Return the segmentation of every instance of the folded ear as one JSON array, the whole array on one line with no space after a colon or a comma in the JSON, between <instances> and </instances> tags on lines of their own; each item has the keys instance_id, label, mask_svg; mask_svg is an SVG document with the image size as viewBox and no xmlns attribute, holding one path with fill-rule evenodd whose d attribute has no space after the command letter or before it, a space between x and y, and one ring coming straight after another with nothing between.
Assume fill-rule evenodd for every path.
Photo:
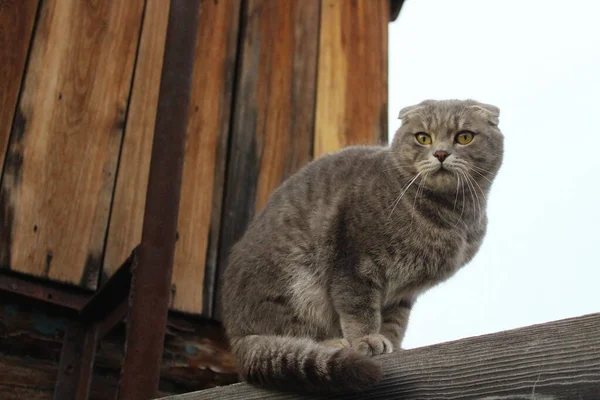
<instances>
[{"instance_id":1,"label":"folded ear","mask_svg":"<svg viewBox=\"0 0 600 400\"><path fill-rule=\"evenodd\" d=\"M414 105L402 108L399 113L398 118L399 119L404 121L404 120L410 116L410 114L424 107L423 106L422 104L416 104L418 105Z\"/></svg>"},{"instance_id":2,"label":"folded ear","mask_svg":"<svg viewBox=\"0 0 600 400\"><path fill-rule=\"evenodd\" d=\"M493 105L482 103L477 102L473 102L474 104L468 107L475 109L487 119L489 124L493 126L497 126L499 122L500 109Z\"/></svg>"}]
</instances>

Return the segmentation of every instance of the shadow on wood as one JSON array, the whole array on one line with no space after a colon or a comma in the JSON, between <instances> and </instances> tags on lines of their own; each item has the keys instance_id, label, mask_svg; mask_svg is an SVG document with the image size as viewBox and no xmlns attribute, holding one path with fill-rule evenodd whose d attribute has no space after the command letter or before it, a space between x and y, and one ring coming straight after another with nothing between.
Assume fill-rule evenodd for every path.
<instances>
[{"instance_id":1,"label":"shadow on wood","mask_svg":"<svg viewBox=\"0 0 600 400\"><path fill-rule=\"evenodd\" d=\"M600 313L542 324L395 353L379 357L383 365L384 379L370 390L359 394L339 396L323 396L322 399L401 399L405 400L426 399L510 399L565 400L569 399L592 400L600 399ZM254 388L246 384L236 384L230 386L170 397L169 400L246 399L294 399L309 398L290 394L282 394Z\"/></svg>"}]
</instances>

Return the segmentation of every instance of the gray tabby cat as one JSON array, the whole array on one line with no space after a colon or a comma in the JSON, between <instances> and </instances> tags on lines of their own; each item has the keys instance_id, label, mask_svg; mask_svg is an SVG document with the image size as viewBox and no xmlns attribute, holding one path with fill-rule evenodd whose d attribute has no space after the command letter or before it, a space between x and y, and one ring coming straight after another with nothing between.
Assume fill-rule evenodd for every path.
<instances>
[{"instance_id":1,"label":"gray tabby cat","mask_svg":"<svg viewBox=\"0 0 600 400\"><path fill-rule=\"evenodd\" d=\"M486 231L486 196L502 162L503 136L498 127L499 108L469 100L428 101L401 110L399 117L403 122L390 147L353 147L319 158L285 181L272 195L263 211L257 215L242 238L231 250L223 282L223 321L242 377L251 384L279 389L306 392L339 392L361 390L380 379L380 365L369 357L400 349L411 307L423 291L447 279L472 259L480 247Z\"/></svg>"}]
</instances>

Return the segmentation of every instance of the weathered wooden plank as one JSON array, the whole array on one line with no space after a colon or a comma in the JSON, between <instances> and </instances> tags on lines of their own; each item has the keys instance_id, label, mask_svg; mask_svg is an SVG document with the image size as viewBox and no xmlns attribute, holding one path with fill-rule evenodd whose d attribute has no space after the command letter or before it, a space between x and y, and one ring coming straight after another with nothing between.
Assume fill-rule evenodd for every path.
<instances>
[{"instance_id":1,"label":"weathered wooden plank","mask_svg":"<svg viewBox=\"0 0 600 400\"><path fill-rule=\"evenodd\" d=\"M210 316L211 312L219 230L220 226L227 145L230 129L231 107L239 28L240 0L222 0L217 2L204 0L201 5L198 35L196 42L195 59L182 182L178 222L178 240L176 244L172 283L172 307L180 311Z\"/></svg>"},{"instance_id":2,"label":"weathered wooden plank","mask_svg":"<svg viewBox=\"0 0 600 400\"><path fill-rule=\"evenodd\" d=\"M6 298L0 308L0 399L29 399L33 400L52 399L56 380L63 335L70 320L52 310L36 305L13 303ZM163 396L210 388L216 385L225 385L238 381L233 358L228 349L222 328L216 323L198 318L186 318L172 313L168 320L161 370L160 390ZM91 386L91 399L114 399L120 374L124 343L124 327L120 325L100 342L96 353L94 373Z\"/></svg>"},{"instance_id":3,"label":"weathered wooden plank","mask_svg":"<svg viewBox=\"0 0 600 400\"><path fill-rule=\"evenodd\" d=\"M380 356L384 372L384 379L373 388L360 394L316 397L323 399L399 399L407 400L426 399L490 399L597 400L600 393L600 314L591 314L585 316L557 321L538 325ZM257 389L245 384L227 386L168 398L173 400L236 399L295 399L306 398L288 394L283 394Z\"/></svg>"},{"instance_id":4,"label":"weathered wooden plank","mask_svg":"<svg viewBox=\"0 0 600 400\"><path fill-rule=\"evenodd\" d=\"M314 157L339 150L347 145L387 143L387 54L388 50L387 37L390 14L390 0L322 0L317 98L317 110L314 145Z\"/></svg>"},{"instance_id":5,"label":"weathered wooden plank","mask_svg":"<svg viewBox=\"0 0 600 400\"><path fill-rule=\"evenodd\" d=\"M8 155L13 161L3 176L1 201L2 215L7 217L1 231L0 262L17 271L92 288L96 288L102 255L115 176L144 4L143 0L122 1L82 2L77 0L43 1L30 58L22 96L19 106L19 123L14 126Z\"/></svg>"},{"instance_id":6,"label":"weathered wooden plank","mask_svg":"<svg viewBox=\"0 0 600 400\"><path fill-rule=\"evenodd\" d=\"M312 159L312 137L313 133L320 2L316 0L308 0L300 2L273 0L249 0L243 15L242 58L238 73L238 84L234 108L234 118L228 166L219 255L219 277L222 273L227 254L232 244L241 236L255 212L263 207L271 192L286 178ZM215 307L217 316L219 307Z\"/></svg>"},{"instance_id":7,"label":"weathered wooden plank","mask_svg":"<svg viewBox=\"0 0 600 400\"><path fill-rule=\"evenodd\" d=\"M219 2L205 1L201 3L200 19L195 56L194 77L188 125L178 226L178 237L173 274L172 308L186 312L210 315L220 220L226 155L237 44L240 0L225 0ZM162 0L149 3L146 13L128 122L111 219L104 265L105 279L114 272L140 240L148 175L150 153L155 117L169 1Z\"/></svg>"},{"instance_id":8,"label":"weathered wooden plank","mask_svg":"<svg viewBox=\"0 0 600 400\"><path fill-rule=\"evenodd\" d=\"M0 1L0 124L0 171L4 162L8 141L24 70L39 0L4 1Z\"/></svg>"},{"instance_id":9,"label":"weathered wooden plank","mask_svg":"<svg viewBox=\"0 0 600 400\"><path fill-rule=\"evenodd\" d=\"M123 140L120 161L105 250L102 281L106 281L123 263L132 251L141 241L141 236L151 153L164 51L169 8L169 0L153 0L147 2L142 30L125 134Z\"/></svg>"}]
</instances>

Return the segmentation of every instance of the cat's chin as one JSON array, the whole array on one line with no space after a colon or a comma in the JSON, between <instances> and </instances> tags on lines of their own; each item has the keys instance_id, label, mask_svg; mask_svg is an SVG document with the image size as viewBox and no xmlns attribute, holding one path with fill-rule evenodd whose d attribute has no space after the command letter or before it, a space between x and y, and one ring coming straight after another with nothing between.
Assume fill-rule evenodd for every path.
<instances>
[{"instance_id":1,"label":"cat's chin","mask_svg":"<svg viewBox=\"0 0 600 400\"><path fill-rule=\"evenodd\" d=\"M458 182L456 173L447 169L439 169L428 177L425 183L428 188L434 191L441 192L456 192L457 182Z\"/></svg>"}]
</instances>

